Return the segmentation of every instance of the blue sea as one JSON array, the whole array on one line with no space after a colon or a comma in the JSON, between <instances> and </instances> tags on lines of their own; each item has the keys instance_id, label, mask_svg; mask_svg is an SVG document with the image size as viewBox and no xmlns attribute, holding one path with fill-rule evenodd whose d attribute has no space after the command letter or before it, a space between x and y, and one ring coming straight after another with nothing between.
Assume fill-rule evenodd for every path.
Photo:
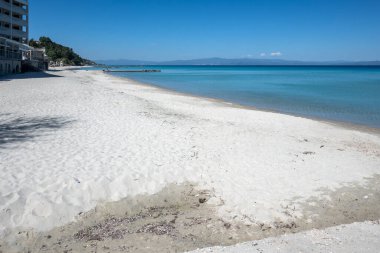
<instances>
[{"instance_id":1,"label":"blue sea","mask_svg":"<svg viewBox=\"0 0 380 253\"><path fill-rule=\"evenodd\" d=\"M220 99L242 105L289 114L313 118L345 122L380 128L380 67L350 66L268 66L149 66L139 67L115 66L110 70L143 69L159 69L163 72L155 73L112 73L117 76L125 77L164 88L194 95Z\"/></svg>"}]
</instances>

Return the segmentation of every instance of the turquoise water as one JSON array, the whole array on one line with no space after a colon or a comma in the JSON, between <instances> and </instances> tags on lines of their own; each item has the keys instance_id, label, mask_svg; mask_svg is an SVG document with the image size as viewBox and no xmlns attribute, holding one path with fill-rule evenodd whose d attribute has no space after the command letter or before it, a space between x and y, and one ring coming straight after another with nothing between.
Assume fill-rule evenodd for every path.
<instances>
[{"instance_id":1,"label":"turquoise water","mask_svg":"<svg viewBox=\"0 0 380 253\"><path fill-rule=\"evenodd\" d=\"M301 116L347 122L380 128L380 67L334 67L326 66L320 67L312 66L289 66L285 67L275 66L266 67L248 66L163 66L133 67L119 66L114 69L162 69L161 73L113 73L114 75L133 79L142 82L177 91L196 95L220 99L239 104Z\"/></svg>"}]
</instances>

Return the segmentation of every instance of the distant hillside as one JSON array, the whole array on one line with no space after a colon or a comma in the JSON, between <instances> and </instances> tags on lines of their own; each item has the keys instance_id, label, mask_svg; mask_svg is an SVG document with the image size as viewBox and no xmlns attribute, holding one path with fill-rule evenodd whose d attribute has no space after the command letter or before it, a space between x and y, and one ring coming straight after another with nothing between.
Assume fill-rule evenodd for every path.
<instances>
[{"instance_id":1,"label":"distant hillside","mask_svg":"<svg viewBox=\"0 0 380 253\"><path fill-rule=\"evenodd\" d=\"M68 65L78 66L89 65L93 65L96 63L95 62L85 59L81 57L72 50L74 49L64 46L52 41L49 37L39 37L41 38L37 41L33 40L30 40L29 45L36 48L44 48L46 49L46 53L49 58L50 61L57 62L63 62L63 64Z\"/></svg>"},{"instance_id":2,"label":"distant hillside","mask_svg":"<svg viewBox=\"0 0 380 253\"><path fill-rule=\"evenodd\" d=\"M348 66L352 65L359 66L380 66L380 61L356 61L358 62L350 61L327 61L323 62L311 61L298 61L294 60L272 59L264 59L242 58L233 59L219 58L204 58L202 59L183 60L165 61L144 61L123 59L115 60L98 60L97 63L109 65L213 65L217 66L232 65L243 65L274 66L289 66L294 65L298 66L307 65L326 65L339 66L337 65Z\"/></svg>"}]
</instances>

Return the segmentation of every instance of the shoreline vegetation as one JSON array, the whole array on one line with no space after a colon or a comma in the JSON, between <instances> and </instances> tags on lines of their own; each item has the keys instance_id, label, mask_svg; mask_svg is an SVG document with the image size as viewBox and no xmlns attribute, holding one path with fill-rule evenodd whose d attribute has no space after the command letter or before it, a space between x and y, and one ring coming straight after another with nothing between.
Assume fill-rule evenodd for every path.
<instances>
[{"instance_id":1,"label":"shoreline vegetation","mask_svg":"<svg viewBox=\"0 0 380 253\"><path fill-rule=\"evenodd\" d=\"M53 41L48 37L40 37L39 40L35 40L31 39L29 42L29 45L35 48L44 48L47 56L49 57L50 65L61 66L59 65L66 66L79 66L92 65L96 65L96 63L90 60L83 58L73 51L73 49L62 45L57 43Z\"/></svg>"},{"instance_id":2,"label":"shoreline vegetation","mask_svg":"<svg viewBox=\"0 0 380 253\"><path fill-rule=\"evenodd\" d=\"M371 240L380 234L380 181L378 169L380 165L380 138L377 133L356 128L348 128L319 121L276 113L244 108L215 100L189 96L105 74L100 71L85 71L72 68L56 68L45 73L26 73L22 78L0 83L2 93L0 121L0 166L5 168L0 183L1 201L4 205L0 216L2 235L0 252L55 252L149 252L153 250L165 252L181 252L220 245L226 246L248 241L265 239L232 248L215 248L216 252L227 252L285 248L292 244L265 238L287 234L294 234L280 240L309 240L306 245L324 250L342 246L345 252L354 244L360 249L377 246ZM357 233L361 233L360 241L354 240ZM330 235L340 240L325 239ZM301 248L293 244L293 250Z\"/></svg>"}]
</instances>

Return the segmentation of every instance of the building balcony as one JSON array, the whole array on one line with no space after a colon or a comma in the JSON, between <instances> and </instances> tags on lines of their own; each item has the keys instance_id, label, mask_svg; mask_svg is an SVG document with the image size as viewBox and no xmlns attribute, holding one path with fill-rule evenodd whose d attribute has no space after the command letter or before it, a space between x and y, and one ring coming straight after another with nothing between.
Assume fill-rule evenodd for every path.
<instances>
[{"instance_id":1,"label":"building balcony","mask_svg":"<svg viewBox=\"0 0 380 253\"><path fill-rule=\"evenodd\" d=\"M3 35L11 37L24 38L28 39L28 33L21 30L12 30L9 28L0 27L0 36Z\"/></svg>"},{"instance_id":2,"label":"building balcony","mask_svg":"<svg viewBox=\"0 0 380 253\"><path fill-rule=\"evenodd\" d=\"M14 13L16 13L22 15L27 15L28 13L27 9L21 8L23 7L15 6L13 4L12 11Z\"/></svg>"},{"instance_id":3,"label":"building balcony","mask_svg":"<svg viewBox=\"0 0 380 253\"><path fill-rule=\"evenodd\" d=\"M18 18L12 17L12 24L15 24L20 26L24 26L24 27L28 26L28 24L27 20L25 20Z\"/></svg>"},{"instance_id":4,"label":"building balcony","mask_svg":"<svg viewBox=\"0 0 380 253\"><path fill-rule=\"evenodd\" d=\"M11 17L6 15L0 14L0 21L8 23L12 22L11 21Z\"/></svg>"},{"instance_id":5,"label":"building balcony","mask_svg":"<svg viewBox=\"0 0 380 253\"><path fill-rule=\"evenodd\" d=\"M2 35L6 35L10 36L11 34L11 29L10 28L0 27L0 37Z\"/></svg>"},{"instance_id":6,"label":"building balcony","mask_svg":"<svg viewBox=\"0 0 380 253\"><path fill-rule=\"evenodd\" d=\"M10 10L10 4L5 2L2 0L0 0L0 8L3 8L8 10L9 8Z\"/></svg>"},{"instance_id":7,"label":"building balcony","mask_svg":"<svg viewBox=\"0 0 380 253\"><path fill-rule=\"evenodd\" d=\"M29 23L25 20L13 17L12 18L9 16L4 15L0 15L0 21L6 22L10 24L15 24L21 26L25 26L25 28L28 24Z\"/></svg>"},{"instance_id":8,"label":"building balcony","mask_svg":"<svg viewBox=\"0 0 380 253\"><path fill-rule=\"evenodd\" d=\"M21 15L26 15L28 14L28 10L23 8L19 6L16 6L12 4L5 2L2 0L0 0L0 8L3 8L7 10L12 10L12 12L17 13Z\"/></svg>"},{"instance_id":9,"label":"building balcony","mask_svg":"<svg viewBox=\"0 0 380 253\"><path fill-rule=\"evenodd\" d=\"M26 0L12 0L15 1L24 5L28 5L28 1Z\"/></svg>"},{"instance_id":10,"label":"building balcony","mask_svg":"<svg viewBox=\"0 0 380 253\"><path fill-rule=\"evenodd\" d=\"M21 31L23 30L12 30L12 35L13 37L28 38L28 36L27 32Z\"/></svg>"}]
</instances>

